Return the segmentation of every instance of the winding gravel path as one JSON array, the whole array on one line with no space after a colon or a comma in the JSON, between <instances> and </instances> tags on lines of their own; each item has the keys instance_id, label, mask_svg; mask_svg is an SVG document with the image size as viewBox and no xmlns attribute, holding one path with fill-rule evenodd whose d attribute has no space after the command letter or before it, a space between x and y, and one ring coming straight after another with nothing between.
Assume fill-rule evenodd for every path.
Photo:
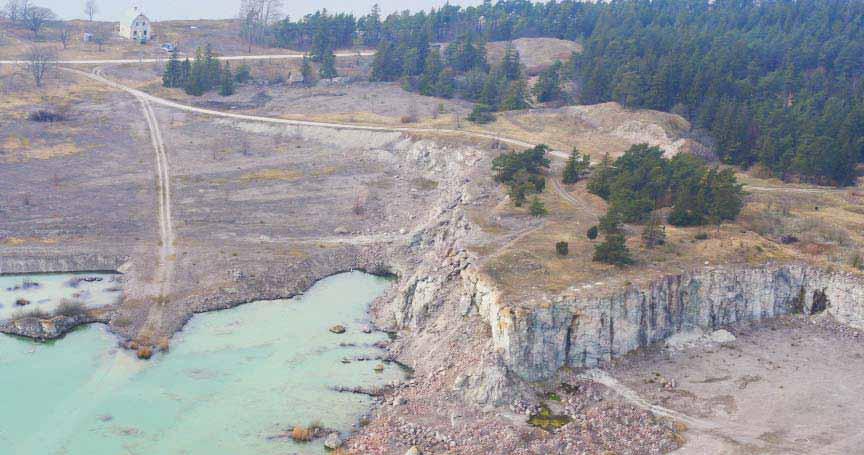
<instances>
[{"instance_id":1,"label":"winding gravel path","mask_svg":"<svg viewBox=\"0 0 864 455\"><path fill-rule=\"evenodd\" d=\"M132 64L155 63L162 63L167 61L168 57L160 58L117 59L85 60L59 60L54 63L65 65L91 65L114 64ZM274 54L270 55L225 56L218 56L217 59L225 61L242 61L265 60L298 60L303 58L303 54ZM369 51L346 53L335 53L335 56L341 58L363 56L374 56L376 53ZM0 64L13 65L22 65L28 63L23 60L0 60Z\"/></svg>"}]
</instances>

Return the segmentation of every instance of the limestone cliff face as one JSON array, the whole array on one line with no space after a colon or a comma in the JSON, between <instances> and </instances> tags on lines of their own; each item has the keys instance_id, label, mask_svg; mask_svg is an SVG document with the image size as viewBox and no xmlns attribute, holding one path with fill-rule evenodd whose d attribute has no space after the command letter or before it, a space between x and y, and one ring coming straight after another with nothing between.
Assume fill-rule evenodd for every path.
<instances>
[{"instance_id":1,"label":"limestone cliff face","mask_svg":"<svg viewBox=\"0 0 864 455\"><path fill-rule=\"evenodd\" d=\"M825 272L805 265L789 264L749 268L719 268L665 277L644 288L633 287L605 297L580 295L515 307L502 304L501 296L477 273L465 271L466 289L478 311L491 327L493 346L501 355L508 370L529 381L549 379L561 366L588 367L667 338L675 333L696 327L711 329L741 322L759 320L796 312L810 314L826 310L838 320L854 327L864 329L864 280L850 274Z\"/></svg>"}]
</instances>

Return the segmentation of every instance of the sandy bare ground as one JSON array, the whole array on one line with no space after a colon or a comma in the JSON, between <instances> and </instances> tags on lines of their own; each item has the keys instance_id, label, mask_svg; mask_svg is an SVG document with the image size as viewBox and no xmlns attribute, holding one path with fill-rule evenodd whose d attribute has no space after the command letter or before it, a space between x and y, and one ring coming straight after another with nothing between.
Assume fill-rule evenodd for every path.
<instances>
[{"instance_id":1,"label":"sandy bare ground","mask_svg":"<svg viewBox=\"0 0 864 455\"><path fill-rule=\"evenodd\" d=\"M825 317L809 320L799 317L786 317L778 320L732 329L738 338L733 342L721 344L700 344L680 350L660 349L632 355L603 375L617 379L622 395L637 403L649 403L655 413L669 412L671 417L686 424L689 429L684 435L687 441L677 453L745 455L758 454L860 454L864 440L858 424L864 416L864 383L859 379L864 367L864 338L861 333L839 325Z\"/></svg>"}]
</instances>

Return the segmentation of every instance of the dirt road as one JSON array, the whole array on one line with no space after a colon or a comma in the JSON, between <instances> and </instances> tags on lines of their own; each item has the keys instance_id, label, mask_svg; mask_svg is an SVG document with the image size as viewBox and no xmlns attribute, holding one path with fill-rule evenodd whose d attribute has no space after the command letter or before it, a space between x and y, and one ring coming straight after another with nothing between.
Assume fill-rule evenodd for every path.
<instances>
[{"instance_id":1,"label":"dirt road","mask_svg":"<svg viewBox=\"0 0 864 455\"><path fill-rule=\"evenodd\" d=\"M87 65L120 64L159 63L168 61L169 56L167 55L163 58L114 59L102 60L61 60L54 63L65 65ZM303 54L273 54L271 55L224 56L216 57L220 60L227 61L279 60L298 60L303 58ZM334 56L343 58L347 57L368 56L372 56L376 53L369 51L364 52L344 53L336 53ZM4 64L9 65L20 65L28 63L22 60L0 60L0 65Z\"/></svg>"}]
</instances>

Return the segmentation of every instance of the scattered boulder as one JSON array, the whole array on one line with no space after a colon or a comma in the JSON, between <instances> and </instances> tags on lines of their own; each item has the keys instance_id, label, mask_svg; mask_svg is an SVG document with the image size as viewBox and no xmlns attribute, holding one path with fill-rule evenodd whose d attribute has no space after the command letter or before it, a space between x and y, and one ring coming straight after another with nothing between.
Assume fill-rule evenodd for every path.
<instances>
[{"instance_id":1,"label":"scattered boulder","mask_svg":"<svg viewBox=\"0 0 864 455\"><path fill-rule=\"evenodd\" d=\"M166 336L159 339L157 346L160 352L168 352L170 348L170 339Z\"/></svg>"},{"instance_id":2,"label":"scattered boulder","mask_svg":"<svg viewBox=\"0 0 864 455\"><path fill-rule=\"evenodd\" d=\"M681 350L698 347L707 346L714 344L721 344L734 342L737 338L727 330L721 329L709 333L697 328L692 329L677 333L668 338L665 343L666 347L675 350Z\"/></svg>"},{"instance_id":3,"label":"scattered boulder","mask_svg":"<svg viewBox=\"0 0 864 455\"><path fill-rule=\"evenodd\" d=\"M296 425L292 430L291 434L291 438L296 442L307 442L313 440L314 433L312 429L304 427L300 425Z\"/></svg>"},{"instance_id":4,"label":"scattered boulder","mask_svg":"<svg viewBox=\"0 0 864 455\"><path fill-rule=\"evenodd\" d=\"M734 342L736 339L736 337L726 330L721 329L715 331L711 333L710 338L712 342L721 344Z\"/></svg>"},{"instance_id":5,"label":"scattered boulder","mask_svg":"<svg viewBox=\"0 0 864 455\"><path fill-rule=\"evenodd\" d=\"M413 446L407 451L406 451L405 455L422 455L421 452L417 446Z\"/></svg>"},{"instance_id":6,"label":"scattered boulder","mask_svg":"<svg viewBox=\"0 0 864 455\"><path fill-rule=\"evenodd\" d=\"M370 326L366 325L364 325L361 329L362 333L367 334L372 333L372 329Z\"/></svg>"},{"instance_id":7,"label":"scattered boulder","mask_svg":"<svg viewBox=\"0 0 864 455\"><path fill-rule=\"evenodd\" d=\"M704 337L704 332L698 328L691 328L693 329L683 331L672 335L665 342L667 348L679 350L698 344L700 340Z\"/></svg>"},{"instance_id":8,"label":"scattered boulder","mask_svg":"<svg viewBox=\"0 0 864 455\"><path fill-rule=\"evenodd\" d=\"M152 347L148 346L140 346L137 351L137 356L138 358L143 360L147 360L151 358L153 354L153 350Z\"/></svg>"},{"instance_id":9,"label":"scattered boulder","mask_svg":"<svg viewBox=\"0 0 864 455\"><path fill-rule=\"evenodd\" d=\"M15 305L21 307L29 305L32 303L28 300L23 298L20 298L16 300Z\"/></svg>"},{"instance_id":10,"label":"scattered boulder","mask_svg":"<svg viewBox=\"0 0 864 455\"><path fill-rule=\"evenodd\" d=\"M324 447L330 450L334 450L342 446L343 442L339 434L334 432L329 434L326 438L324 442Z\"/></svg>"},{"instance_id":11,"label":"scattered boulder","mask_svg":"<svg viewBox=\"0 0 864 455\"><path fill-rule=\"evenodd\" d=\"M331 332L335 334L342 334L346 332L346 328L342 325L338 324L333 326L328 330Z\"/></svg>"},{"instance_id":12,"label":"scattered boulder","mask_svg":"<svg viewBox=\"0 0 864 455\"><path fill-rule=\"evenodd\" d=\"M375 366L373 370L374 372L379 373L383 372L385 368L383 364L379 364Z\"/></svg>"},{"instance_id":13,"label":"scattered boulder","mask_svg":"<svg viewBox=\"0 0 864 455\"><path fill-rule=\"evenodd\" d=\"M780 240L782 244L787 245L799 242L799 240L797 237L790 235L784 235L780 237Z\"/></svg>"}]
</instances>

